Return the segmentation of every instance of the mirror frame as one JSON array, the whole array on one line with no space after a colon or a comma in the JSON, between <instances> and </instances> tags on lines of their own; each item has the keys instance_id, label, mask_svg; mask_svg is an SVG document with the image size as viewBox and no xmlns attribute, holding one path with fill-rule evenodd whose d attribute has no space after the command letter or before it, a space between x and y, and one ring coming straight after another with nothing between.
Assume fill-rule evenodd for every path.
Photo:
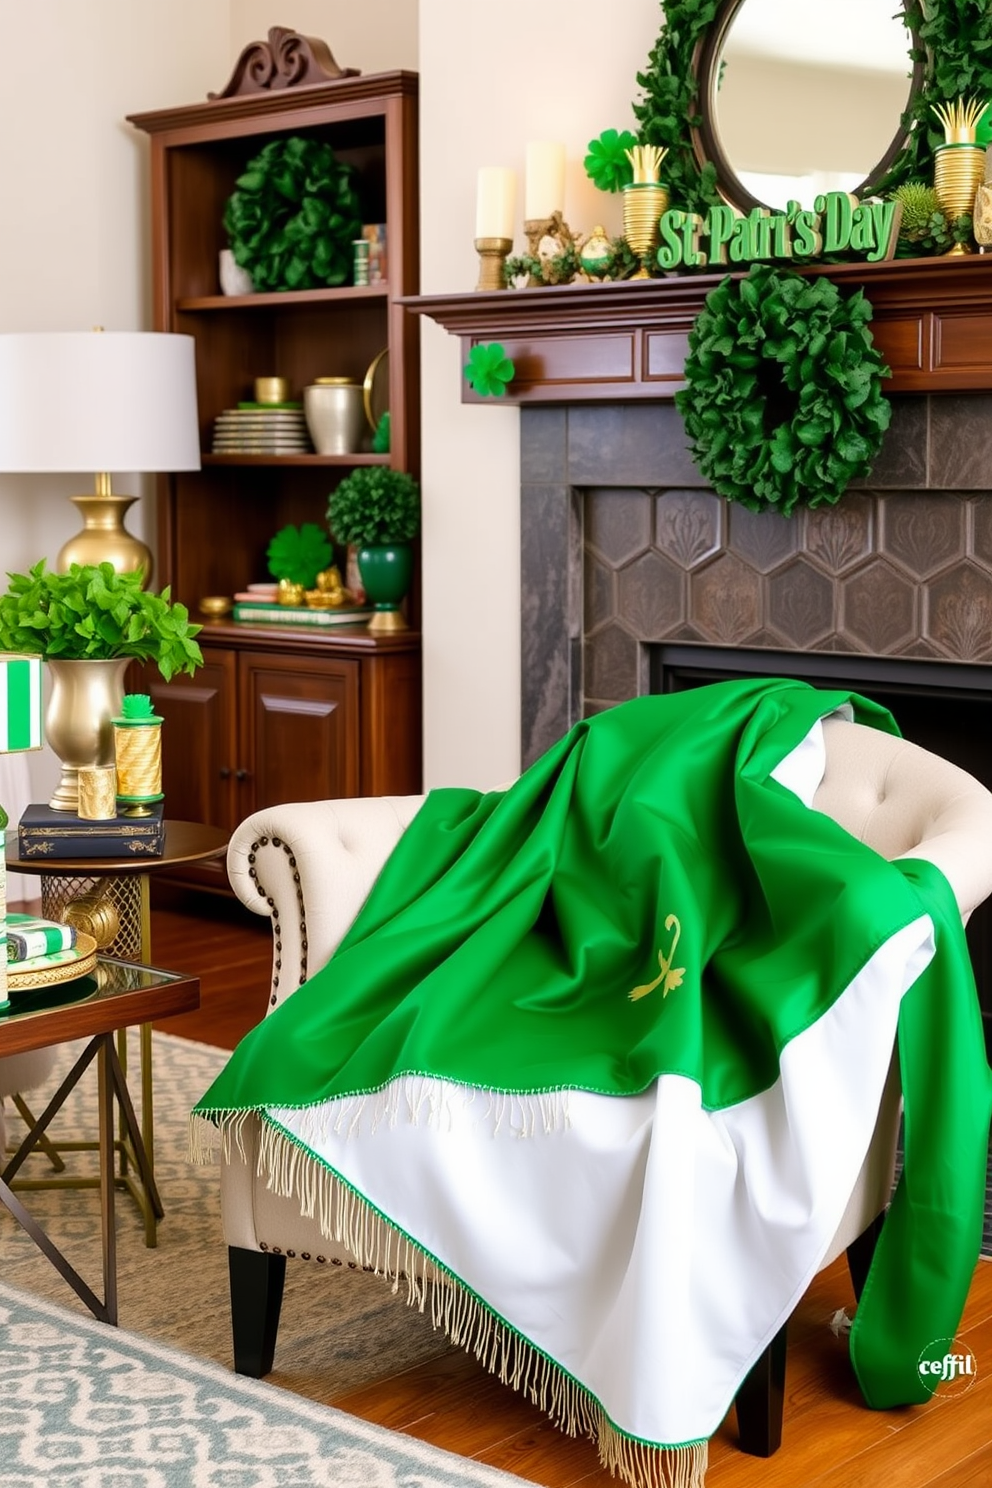
<instances>
[{"instance_id":1,"label":"mirror frame","mask_svg":"<svg viewBox=\"0 0 992 1488\"><path fill-rule=\"evenodd\" d=\"M692 150L700 170L708 163L716 168L718 193L729 205L747 213L755 208L777 210L774 205L757 199L740 181L727 158L714 122L722 51L733 22L746 0L722 0L713 19L695 48L692 64L699 106L699 118L690 127ZM906 61L912 66L906 104L899 127L885 153L854 191L859 200L871 195L888 174L908 143L909 131L905 122L916 98L924 87L928 72L918 34L911 23L911 0L902 0L906 24L911 39Z\"/></svg>"}]
</instances>

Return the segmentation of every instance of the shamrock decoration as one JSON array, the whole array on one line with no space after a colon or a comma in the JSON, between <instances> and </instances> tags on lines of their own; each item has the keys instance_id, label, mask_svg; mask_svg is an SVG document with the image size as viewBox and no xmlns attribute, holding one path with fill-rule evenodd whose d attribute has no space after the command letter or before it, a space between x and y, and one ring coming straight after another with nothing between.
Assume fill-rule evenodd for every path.
<instances>
[{"instance_id":1,"label":"shamrock decoration","mask_svg":"<svg viewBox=\"0 0 992 1488\"><path fill-rule=\"evenodd\" d=\"M480 343L473 348L464 371L469 383L480 396L491 396L502 397L505 393L507 384L511 382L515 374L514 362L506 356L504 348L500 343Z\"/></svg>"},{"instance_id":2,"label":"shamrock decoration","mask_svg":"<svg viewBox=\"0 0 992 1488\"><path fill-rule=\"evenodd\" d=\"M276 579L285 579L308 588L313 587L317 574L325 569L332 559L333 551L325 530L315 523L305 523L299 527L288 525L280 530L272 539L267 550L269 572Z\"/></svg>"},{"instance_id":3,"label":"shamrock decoration","mask_svg":"<svg viewBox=\"0 0 992 1488\"><path fill-rule=\"evenodd\" d=\"M614 193L631 184L633 180L632 165L627 153L638 144L637 136L627 130L620 133L614 129L607 129L597 138L589 142L588 151L583 163L587 175L598 189Z\"/></svg>"},{"instance_id":4,"label":"shamrock decoration","mask_svg":"<svg viewBox=\"0 0 992 1488\"><path fill-rule=\"evenodd\" d=\"M372 452L383 454L390 452L391 430L390 412L386 410L382 414L375 428L371 443Z\"/></svg>"}]
</instances>

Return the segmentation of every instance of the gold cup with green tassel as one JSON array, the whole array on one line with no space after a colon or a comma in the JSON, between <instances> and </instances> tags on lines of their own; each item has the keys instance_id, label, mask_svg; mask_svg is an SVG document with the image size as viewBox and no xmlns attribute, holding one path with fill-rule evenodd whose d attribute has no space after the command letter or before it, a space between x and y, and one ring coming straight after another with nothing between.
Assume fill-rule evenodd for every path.
<instances>
[{"instance_id":1,"label":"gold cup with green tassel","mask_svg":"<svg viewBox=\"0 0 992 1488\"><path fill-rule=\"evenodd\" d=\"M638 144L625 152L633 170L633 182L623 189L623 214L624 236L631 249L640 259L640 266L632 278L642 279L650 277L646 261L658 244L660 216L668 209L669 192L659 179L660 166L668 151L663 147Z\"/></svg>"},{"instance_id":2,"label":"gold cup with green tassel","mask_svg":"<svg viewBox=\"0 0 992 1488\"><path fill-rule=\"evenodd\" d=\"M977 125L987 106L983 100L959 98L955 103L934 104L933 109L944 129L945 143L935 149L934 187L942 210L952 225L960 216L973 215L977 190L984 180L985 150L977 141ZM949 251L949 255L960 256L972 252L968 244L957 242Z\"/></svg>"}]
</instances>

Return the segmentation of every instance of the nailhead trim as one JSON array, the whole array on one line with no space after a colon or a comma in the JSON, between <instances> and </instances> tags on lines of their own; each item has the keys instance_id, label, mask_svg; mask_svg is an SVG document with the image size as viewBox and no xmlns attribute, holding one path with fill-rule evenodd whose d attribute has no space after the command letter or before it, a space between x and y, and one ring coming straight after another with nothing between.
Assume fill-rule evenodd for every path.
<instances>
[{"instance_id":1,"label":"nailhead trim","mask_svg":"<svg viewBox=\"0 0 992 1488\"><path fill-rule=\"evenodd\" d=\"M256 856L260 848L269 845L270 838L261 837L252 843L248 856L249 877L254 881L258 895L264 898L271 911L275 956L272 981L273 991L269 1000L270 1006L277 1005L282 963L282 931L279 909L259 879L256 867ZM296 894L300 928L301 948L299 986L304 984L308 975L308 937L300 875L297 869L297 860L283 840L274 836L271 840L271 844L285 853L290 867L294 870L292 876Z\"/></svg>"}]
</instances>

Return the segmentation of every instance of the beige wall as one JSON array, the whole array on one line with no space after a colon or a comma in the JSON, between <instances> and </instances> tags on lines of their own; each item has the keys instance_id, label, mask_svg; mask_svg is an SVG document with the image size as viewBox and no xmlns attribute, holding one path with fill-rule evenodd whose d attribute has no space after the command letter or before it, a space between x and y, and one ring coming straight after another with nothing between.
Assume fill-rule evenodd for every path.
<instances>
[{"instance_id":1,"label":"beige wall","mask_svg":"<svg viewBox=\"0 0 992 1488\"><path fill-rule=\"evenodd\" d=\"M565 215L574 231L588 231L598 220L614 232L620 225L619 203L591 188L581 165L588 141L607 127L631 127L636 72L644 66L661 24L658 0L632 0L612 9L579 0L567 10L537 6L511 13L457 0L420 0L420 30L423 289L426 294L471 290L477 280L473 240L477 168L491 163L518 170L518 251L522 242L523 168L526 142L547 139L565 141L568 160ZM426 320L423 334L425 761L427 783L491 787L519 770L519 530L518 413L512 409L462 406L459 343Z\"/></svg>"}]
</instances>

